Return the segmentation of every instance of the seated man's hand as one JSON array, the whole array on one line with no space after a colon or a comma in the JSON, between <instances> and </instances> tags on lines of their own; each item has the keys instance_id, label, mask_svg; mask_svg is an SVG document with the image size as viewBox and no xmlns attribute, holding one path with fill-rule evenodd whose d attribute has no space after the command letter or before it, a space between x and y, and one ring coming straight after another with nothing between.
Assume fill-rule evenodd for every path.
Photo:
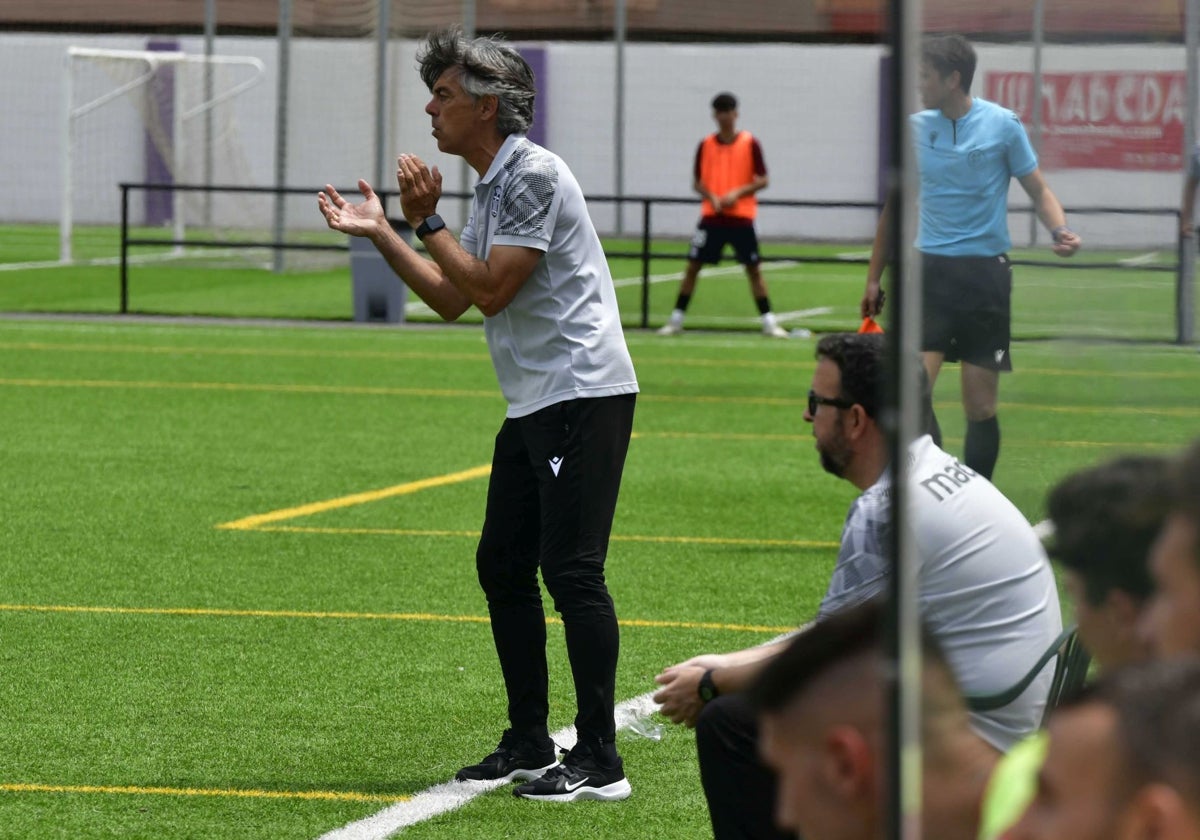
<instances>
[{"instance_id":1,"label":"seated man's hand","mask_svg":"<svg viewBox=\"0 0 1200 840\"><path fill-rule=\"evenodd\" d=\"M660 712L674 723L694 727L703 705L698 693L699 680L705 669L697 667L680 665L667 669L655 677L655 681L662 686L653 696L654 701L660 704Z\"/></svg>"},{"instance_id":2,"label":"seated man's hand","mask_svg":"<svg viewBox=\"0 0 1200 840\"><path fill-rule=\"evenodd\" d=\"M719 657L713 655L696 657L680 664L666 668L654 679L662 687L653 696L653 700L661 705L660 712L674 723L683 724L689 727L694 727L704 704L699 695L698 688L701 677L708 668L718 667L715 662Z\"/></svg>"}]
</instances>

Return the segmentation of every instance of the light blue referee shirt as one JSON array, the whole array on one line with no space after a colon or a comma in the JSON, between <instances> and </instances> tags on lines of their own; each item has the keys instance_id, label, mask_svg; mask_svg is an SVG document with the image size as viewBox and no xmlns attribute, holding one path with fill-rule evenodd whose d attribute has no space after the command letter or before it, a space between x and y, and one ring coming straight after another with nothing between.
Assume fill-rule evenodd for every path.
<instances>
[{"instance_id":1,"label":"light blue referee shirt","mask_svg":"<svg viewBox=\"0 0 1200 840\"><path fill-rule=\"evenodd\" d=\"M1027 176L1038 167L1037 158L1016 113L986 100L974 98L969 113L954 121L936 109L922 111L910 117L920 177L919 222L916 246L921 252L949 256L996 256L1011 249L1007 218L1007 199L1011 178Z\"/></svg>"}]
</instances>

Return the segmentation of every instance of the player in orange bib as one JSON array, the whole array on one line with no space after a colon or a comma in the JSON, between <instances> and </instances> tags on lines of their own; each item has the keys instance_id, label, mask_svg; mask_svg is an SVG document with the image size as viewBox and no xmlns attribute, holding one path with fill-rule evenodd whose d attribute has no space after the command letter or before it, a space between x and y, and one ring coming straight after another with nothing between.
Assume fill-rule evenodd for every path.
<instances>
[{"instance_id":1,"label":"player in orange bib","mask_svg":"<svg viewBox=\"0 0 1200 840\"><path fill-rule=\"evenodd\" d=\"M738 115L736 98L731 93L720 93L712 101L713 115L719 130L701 141L695 155L693 188L702 196L702 215L689 249L687 265L675 306L667 323L658 332L662 335L677 335L683 331L683 323L702 265L718 263L727 243L732 246L737 260L745 266L752 292L760 313L763 332L768 337L788 338L788 334L777 322L771 309L767 287L761 271L757 237L754 225L757 214L756 193L769 184L761 146L752 133L735 128Z\"/></svg>"}]
</instances>

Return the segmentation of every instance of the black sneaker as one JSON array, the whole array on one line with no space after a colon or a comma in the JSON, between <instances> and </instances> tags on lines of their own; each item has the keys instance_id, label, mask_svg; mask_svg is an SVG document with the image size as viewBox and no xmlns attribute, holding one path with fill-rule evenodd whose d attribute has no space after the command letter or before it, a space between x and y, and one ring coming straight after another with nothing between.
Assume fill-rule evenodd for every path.
<instances>
[{"instance_id":1,"label":"black sneaker","mask_svg":"<svg viewBox=\"0 0 1200 840\"><path fill-rule=\"evenodd\" d=\"M623 800L631 795L631 787L625 776L621 759L614 754L614 763L607 767L597 761L591 750L578 743L563 759L561 763L546 772L538 778L514 788L514 795L525 798L547 801L566 802L586 799L608 801Z\"/></svg>"},{"instance_id":2,"label":"black sneaker","mask_svg":"<svg viewBox=\"0 0 1200 840\"><path fill-rule=\"evenodd\" d=\"M538 778L557 763L557 753L554 743L548 737L543 742L531 737L522 737L507 729L495 750L478 763L463 768L457 772L455 777L457 781L514 780L526 781Z\"/></svg>"}]
</instances>

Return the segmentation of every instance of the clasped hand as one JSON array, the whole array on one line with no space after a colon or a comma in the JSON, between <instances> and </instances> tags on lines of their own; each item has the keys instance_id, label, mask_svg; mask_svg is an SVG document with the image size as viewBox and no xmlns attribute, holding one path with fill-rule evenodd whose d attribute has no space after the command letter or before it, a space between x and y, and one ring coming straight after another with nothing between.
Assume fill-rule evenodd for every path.
<instances>
[{"instance_id":1,"label":"clasped hand","mask_svg":"<svg viewBox=\"0 0 1200 840\"><path fill-rule=\"evenodd\" d=\"M318 207L330 228L354 236L371 236L388 226L381 200L367 181L359 178L357 185L364 199L360 204L352 204L330 184L318 196ZM397 159L397 180L400 192L401 209L408 222L414 229L429 216L435 213L442 190L442 176L436 166L430 170L416 155L402 154Z\"/></svg>"},{"instance_id":2,"label":"clasped hand","mask_svg":"<svg viewBox=\"0 0 1200 840\"><path fill-rule=\"evenodd\" d=\"M400 154L397 160L397 180L400 191L401 208L405 218L414 229L429 216L437 213L437 205L442 193L442 176L437 167L429 168L417 156L409 154Z\"/></svg>"}]
</instances>

